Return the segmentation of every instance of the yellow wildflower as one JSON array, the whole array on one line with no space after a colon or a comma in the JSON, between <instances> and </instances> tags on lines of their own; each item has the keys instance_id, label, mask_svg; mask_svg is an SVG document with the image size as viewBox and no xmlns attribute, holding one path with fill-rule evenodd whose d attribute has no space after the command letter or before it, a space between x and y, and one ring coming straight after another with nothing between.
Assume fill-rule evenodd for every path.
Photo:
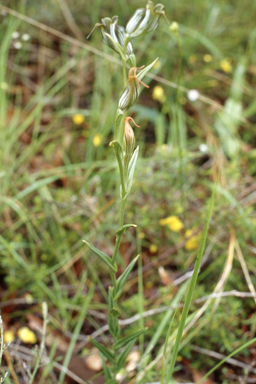
<instances>
[{"instance_id":1,"label":"yellow wildflower","mask_svg":"<svg viewBox=\"0 0 256 384\"><path fill-rule=\"evenodd\" d=\"M81 114L75 114L72 118L72 119L74 123L74 124L79 125L83 123L85 119L83 115Z\"/></svg>"},{"instance_id":2,"label":"yellow wildflower","mask_svg":"<svg viewBox=\"0 0 256 384\"><path fill-rule=\"evenodd\" d=\"M168 148L168 145L166 144L162 144L161 146L161 150L164 152L166 152Z\"/></svg>"},{"instance_id":3,"label":"yellow wildflower","mask_svg":"<svg viewBox=\"0 0 256 384\"><path fill-rule=\"evenodd\" d=\"M227 59L225 59L221 61L220 64L221 69L226 73L231 73L232 71L232 67L230 63Z\"/></svg>"},{"instance_id":4,"label":"yellow wildflower","mask_svg":"<svg viewBox=\"0 0 256 384\"><path fill-rule=\"evenodd\" d=\"M14 332L10 330L6 331L4 333L4 343L9 343L13 341L14 341L15 337Z\"/></svg>"},{"instance_id":5,"label":"yellow wildflower","mask_svg":"<svg viewBox=\"0 0 256 384\"><path fill-rule=\"evenodd\" d=\"M157 245L153 244L151 244L149 248L150 253L154 254L155 253L156 253L158 249Z\"/></svg>"},{"instance_id":6,"label":"yellow wildflower","mask_svg":"<svg viewBox=\"0 0 256 384\"><path fill-rule=\"evenodd\" d=\"M203 60L207 63L212 61L212 56L210 54L206 54L203 56Z\"/></svg>"},{"instance_id":7,"label":"yellow wildflower","mask_svg":"<svg viewBox=\"0 0 256 384\"><path fill-rule=\"evenodd\" d=\"M196 55L192 55L188 58L188 62L191 64L194 64L197 60L197 56Z\"/></svg>"},{"instance_id":8,"label":"yellow wildflower","mask_svg":"<svg viewBox=\"0 0 256 384\"><path fill-rule=\"evenodd\" d=\"M23 327L18 330L18 335L22 342L26 343L35 344L37 341L36 334L27 327Z\"/></svg>"},{"instance_id":9,"label":"yellow wildflower","mask_svg":"<svg viewBox=\"0 0 256 384\"><path fill-rule=\"evenodd\" d=\"M166 97L164 91L164 89L160 86L155 86L153 90L152 97L153 99L162 102L160 103L164 103L166 101Z\"/></svg>"},{"instance_id":10,"label":"yellow wildflower","mask_svg":"<svg viewBox=\"0 0 256 384\"><path fill-rule=\"evenodd\" d=\"M163 226L167 225L171 231L178 232L184 227L183 224L180 219L176 216L170 216L164 219L161 219L159 222L161 226Z\"/></svg>"},{"instance_id":11,"label":"yellow wildflower","mask_svg":"<svg viewBox=\"0 0 256 384\"><path fill-rule=\"evenodd\" d=\"M100 134L96 134L93 139L93 145L96 147L98 147L101 143L102 138Z\"/></svg>"},{"instance_id":12,"label":"yellow wildflower","mask_svg":"<svg viewBox=\"0 0 256 384\"><path fill-rule=\"evenodd\" d=\"M190 251L194 250L198 248L200 243L202 233L201 232L196 234L197 235L192 236L192 235L195 231L196 230L190 229L185 232L185 238L190 238L186 241L185 245L185 249L188 251Z\"/></svg>"},{"instance_id":13,"label":"yellow wildflower","mask_svg":"<svg viewBox=\"0 0 256 384\"><path fill-rule=\"evenodd\" d=\"M153 283L152 281L147 281L145 285L145 288L148 289L152 288L154 284Z\"/></svg>"},{"instance_id":14,"label":"yellow wildflower","mask_svg":"<svg viewBox=\"0 0 256 384\"><path fill-rule=\"evenodd\" d=\"M145 238L145 234L143 232L139 232L138 235L139 239L144 239Z\"/></svg>"},{"instance_id":15,"label":"yellow wildflower","mask_svg":"<svg viewBox=\"0 0 256 384\"><path fill-rule=\"evenodd\" d=\"M32 304L34 300L32 295L28 293L24 295L26 296L25 297L27 304Z\"/></svg>"}]
</instances>

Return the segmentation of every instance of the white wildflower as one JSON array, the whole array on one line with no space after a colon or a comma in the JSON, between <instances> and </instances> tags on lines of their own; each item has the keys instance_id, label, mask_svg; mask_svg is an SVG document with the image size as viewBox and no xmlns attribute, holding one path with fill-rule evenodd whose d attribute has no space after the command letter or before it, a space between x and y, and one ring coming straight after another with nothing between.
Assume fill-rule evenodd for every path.
<instances>
[{"instance_id":1,"label":"white wildflower","mask_svg":"<svg viewBox=\"0 0 256 384\"><path fill-rule=\"evenodd\" d=\"M189 89L187 96L190 101L194 101L198 100L199 96L199 94L198 90L194 89L190 90Z\"/></svg>"}]
</instances>

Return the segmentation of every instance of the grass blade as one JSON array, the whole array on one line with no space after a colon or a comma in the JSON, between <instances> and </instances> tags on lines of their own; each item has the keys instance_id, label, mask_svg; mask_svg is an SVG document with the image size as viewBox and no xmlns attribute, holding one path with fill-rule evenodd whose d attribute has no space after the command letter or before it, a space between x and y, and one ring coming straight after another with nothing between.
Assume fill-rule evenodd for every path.
<instances>
[{"instance_id":1,"label":"grass blade","mask_svg":"<svg viewBox=\"0 0 256 384\"><path fill-rule=\"evenodd\" d=\"M174 367L178 353L180 344L188 313L192 299L193 294L197 279L205 247L206 240L209 226L212 213L214 205L214 199L215 195L216 187L212 194L208 211L207 216L206 224L205 224L199 249L195 264L194 271L191 280L184 306L177 334L176 340L174 345L172 357L169 369L168 378L171 378L173 373Z\"/></svg>"}]
</instances>

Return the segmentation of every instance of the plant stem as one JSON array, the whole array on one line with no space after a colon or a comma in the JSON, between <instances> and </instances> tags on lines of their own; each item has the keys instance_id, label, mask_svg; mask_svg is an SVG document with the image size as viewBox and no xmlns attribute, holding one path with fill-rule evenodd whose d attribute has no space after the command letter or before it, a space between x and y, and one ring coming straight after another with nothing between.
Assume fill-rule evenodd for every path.
<instances>
[{"instance_id":1,"label":"plant stem","mask_svg":"<svg viewBox=\"0 0 256 384\"><path fill-rule=\"evenodd\" d=\"M115 264L117 254L121 241L122 237L123 236L119 234L117 237L114 251L112 258L113 264Z\"/></svg>"},{"instance_id":2,"label":"plant stem","mask_svg":"<svg viewBox=\"0 0 256 384\"><path fill-rule=\"evenodd\" d=\"M124 200L123 198L121 204L120 219L120 228L123 224L124 220L124 214L126 201L126 197Z\"/></svg>"},{"instance_id":3,"label":"plant stem","mask_svg":"<svg viewBox=\"0 0 256 384\"><path fill-rule=\"evenodd\" d=\"M127 85L127 76L126 67L126 63L123 59L122 61L123 67L123 75L124 87L128 86Z\"/></svg>"},{"instance_id":4,"label":"plant stem","mask_svg":"<svg viewBox=\"0 0 256 384\"><path fill-rule=\"evenodd\" d=\"M175 112L176 122L177 136L178 142L178 146L179 166L179 175L183 185L184 178L183 155L183 151L182 140L180 124L179 113L179 89L181 77L182 61L182 55L180 41L179 37L179 33L178 30L176 34L176 38L178 49L178 68L177 85L175 98L176 114Z\"/></svg>"}]
</instances>

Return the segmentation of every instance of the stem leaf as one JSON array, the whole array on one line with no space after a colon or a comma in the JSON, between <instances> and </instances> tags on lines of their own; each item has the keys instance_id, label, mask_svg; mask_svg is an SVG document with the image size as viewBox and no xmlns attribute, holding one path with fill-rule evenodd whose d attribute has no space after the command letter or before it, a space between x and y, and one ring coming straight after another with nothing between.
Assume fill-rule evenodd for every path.
<instances>
[{"instance_id":1,"label":"stem leaf","mask_svg":"<svg viewBox=\"0 0 256 384\"><path fill-rule=\"evenodd\" d=\"M131 189L133 180L134 173L138 156L139 151L139 147L137 147L134 152L129 163L128 170L127 187L126 195L125 195L124 199L127 197Z\"/></svg>"},{"instance_id":2,"label":"stem leaf","mask_svg":"<svg viewBox=\"0 0 256 384\"><path fill-rule=\"evenodd\" d=\"M129 343L134 340L135 340L141 335L146 332L148 328L144 328L144 329L138 331L133 334L126 337L120 340L116 343L113 345L113 349L115 350L119 350L117 349L124 347Z\"/></svg>"},{"instance_id":3,"label":"stem leaf","mask_svg":"<svg viewBox=\"0 0 256 384\"><path fill-rule=\"evenodd\" d=\"M111 379L111 373L110 368L106 365L105 356L101 354L102 363L103 367L104 374L107 381Z\"/></svg>"},{"instance_id":4,"label":"stem leaf","mask_svg":"<svg viewBox=\"0 0 256 384\"><path fill-rule=\"evenodd\" d=\"M156 62L157 62L158 58L156 59L150 64L141 70L137 76L138 79L141 80L143 79L145 75L149 72Z\"/></svg>"},{"instance_id":5,"label":"stem leaf","mask_svg":"<svg viewBox=\"0 0 256 384\"><path fill-rule=\"evenodd\" d=\"M124 175L123 153L123 151L119 141L115 140L110 142L109 146L111 146L115 149L116 155L117 160L119 168L121 183L120 189L121 187L120 195L123 200L123 197L126 193L126 189Z\"/></svg>"},{"instance_id":6,"label":"stem leaf","mask_svg":"<svg viewBox=\"0 0 256 384\"><path fill-rule=\"evenodd\" d=\"M125 361L129 353L133 347L136 341L136 339L134 339L134 340L130 342L126 345L118 359L117 364L117 371L118 371L122 368L123 368Z\"/></svg>"},{"instance_id":7,"label":"stem leaf","mask_svg":"<svg viewBox=\"0 0 256 384\"><path fill-rule=\"evenodd\" d=\"M119 142L120 141L114 140L110 142L109 145L110 146L112 147L117 151L122 154L122 148Z\"/></svg>"},{"instance_id":8,"label":"stem leaf","mask_svg":"<svg viewBox=\"0 0 256 384\"><path fill-rule=\"evenodd\" d=\"M87 241L83 240L84 243L87 244L90 249L103 261L107 264L109 268L110 268L115 272L117 272L117 268L116 265L113 265L112 260L110 257L101 251L99 250L89 243Z\"/></svg>"},{"instance_id":9,"label":"stem leaf","mask_svg":"<svg viewBox=\"0 0 256 384\"><path fill-rule=\"evenodd\" d=\"M115 358L113 354L105 347L94 339L90 338L89 339L90 341L106 358L114 363L115 362Z\"/></svg>"},{"instance_id":10,"label":"stem leaf","mask_svg":"<svg viewBox=\"0 0 256 384\"><path fill-rule=\"evenodd\" d=\"M108 380L104 383L107 384L118 384L118 382L113 378L112 378Z\"/></svg>"},{"instance_id":11,"label":"stem leaf","mask_svg":"<svg viewBox=\"0 0 256 384\"><path fill-rule=\"evenodd\" d=\"M132 227L136 228L138 226L134 224L126 224L122 226L115 232L116 237L117 236L119 235L119 236L123 234L126 230L127 229L130 227Z\"/></svg>"},{"instance_id":12,"label":"stem leaf","mask_svg":"<svg viewBox=\"0 0 256 384\"><path fill-rule=\"evenodd\" d=\"M117 280L115 289L113 292L115 296L114 295L114 300L117 300L121 295L125 284L129 275L138 259L140 255L138 255L138 256L134 258L122 274Z\"/></svg>"}]
</instances>

